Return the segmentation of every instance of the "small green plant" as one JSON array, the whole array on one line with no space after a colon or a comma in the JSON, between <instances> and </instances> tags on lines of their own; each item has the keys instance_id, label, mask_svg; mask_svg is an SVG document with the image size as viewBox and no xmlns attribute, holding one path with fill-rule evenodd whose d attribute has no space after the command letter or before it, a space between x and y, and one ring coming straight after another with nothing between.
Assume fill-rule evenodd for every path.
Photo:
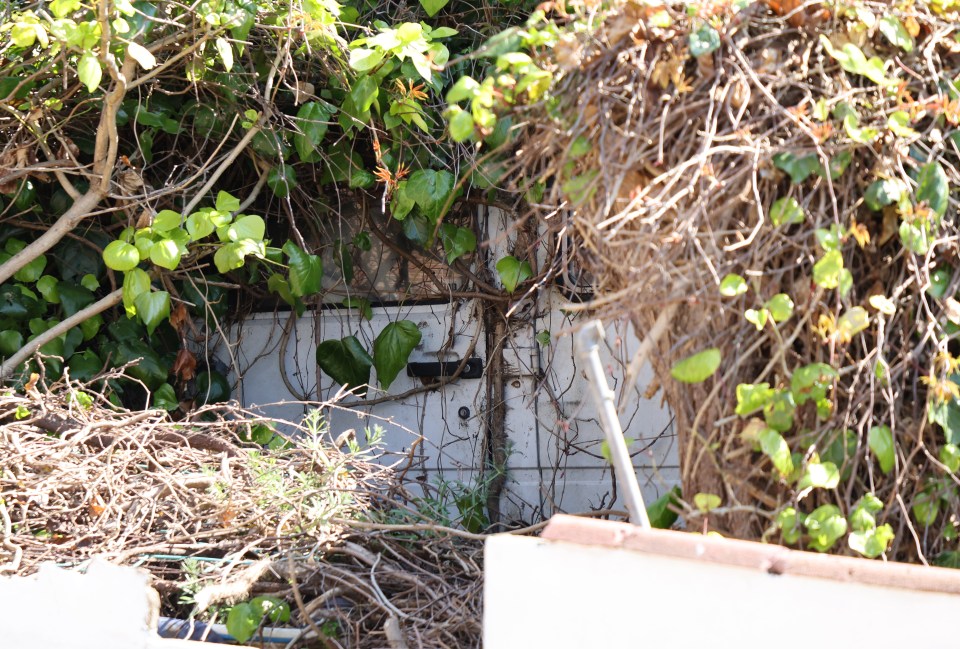
<instances>
[{"instance_id":1,"label":"small green plant","mask_svg":"<svg viewBox=\"0 0 960 649\"><path fill-rule=\"evenodd\" d=\"M227 616L226 625L228 632L241 644L246 644L264 623L277 624L288 622L290 618L290 609L289 604L277 598L270 596L259 596L249 601L234 605L230 609Z\"/></svg>"}]
</instances>

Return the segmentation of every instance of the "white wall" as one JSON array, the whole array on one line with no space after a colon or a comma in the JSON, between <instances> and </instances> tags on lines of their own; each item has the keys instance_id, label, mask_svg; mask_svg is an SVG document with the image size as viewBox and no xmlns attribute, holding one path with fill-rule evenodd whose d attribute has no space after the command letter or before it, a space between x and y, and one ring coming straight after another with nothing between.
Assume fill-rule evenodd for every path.
<instances>
[{"instance_id":1,"label":"white wall","mask_svg":"<svg viewBox=\"0 0 960 649\"><path fill-rule=\"evenodd\" d=\"M617 648L718 647L767 648L854 647L889 648L951 646L954 634L950 623L960 604L960 595L881 587L788 574L776 575L754 568L743 568L639 552L525 537L499 535L488 539L485 546L484 639L485 649L527 649L544 646L552 649Z\"/></svg>"}]
</instances>

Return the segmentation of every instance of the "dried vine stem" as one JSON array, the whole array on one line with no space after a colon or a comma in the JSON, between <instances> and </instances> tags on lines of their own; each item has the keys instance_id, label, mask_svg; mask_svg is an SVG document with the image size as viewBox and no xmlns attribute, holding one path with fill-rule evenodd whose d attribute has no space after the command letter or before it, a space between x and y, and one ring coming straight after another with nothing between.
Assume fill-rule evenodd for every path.
<instances>
[{"instance_id":1,"label":"dried vine stem","mask_svg":"<svg viewBox=\"0 0 960 649\"><path fill-rule=\"evenodd\" d=\"M953 198L928 255L912 254L899 239L897 212L867 210L862 196L876 178L896 178L915 192L917 170L928 161L938 161L952 188L960 185L960 153L951 142L941 147L943 120L932 111L911 114L916 136L896 137L886 124L889 115L944 101L941 79L960 74L952 43L943 40L953 27L921 2L904 11L919 25L917 48L905 53L869 30L860 46L868 53L897 59L890 73L903 82L901 94L887 92L864 77L844 71L825 50L815 29L798 32L760 2L734 15L719 7L720 46L697 59L686 50L691 32L708 23L669 8L670 27L653 27L648 9L628 2L609 12L598 29L568 44L578 64L573 74L556 68L555 104L525 108L526 132L515 158L518 177L542 179L548 188L541 215L546 226L573 239L567 264L577 264L592 275L596 299L583 307L602 317L629 319L644 342L629 375L648 359L676 419L685 494L721 494L726 511L710 518L723 532L746 538L770 538L770 516L791 505L806 513L823 504L837 504L846 514L866 492L887 503L877 520L899 530L887 556L915 562L949 549L951 521L960 511L960 494L937 454L947 441L939 427L927 425L928 377L942 378L942 360L956 343L945 331L945 303L927 293L934 270L953 269L960 240ZM767 458L740 437L750 418L735 416L737 385L764 382L789 389L793 371L816 362L837 368L829 418L818 418L812 404L796 408L794 425L783 435L803 464L851 436L853 447L839 455L844 477L837 489L801 494L778 476ZM846 293L813 285L813 265L825 255L815 232L836 232L852 285ZM715 346L724 360L715 376L702 385L683 385L670 376L675 361ZM773 162L776 154L809 155L825 167L849 155L844 174L815 174L795 183ZM796 304L790 321L756 326L743 316L783 292ZM867 446L870 429L889 425L895 442L896 469L884 474ZM862 304L872 325L847 341L822 329ZM830 110L842 110L841 101L858 111L860 127L876 128L879 135L868 146L856 142ZM802 224L774 225L770 208L780 199L795 200L805 216ZM933 493L941 514L923 530L909 517ZM745 277L747 292L723 298L718 285L728 272ZM846 17L836 17L823 31L842 43ZM868 302L875 294L889 298L896 312L880 314ZM890 13L888 5L864 2L862 8L879 16ZM570 156L573 142L590 142L589 150ZM563 188L572 178L579 180L575 197ZM828 114L814 118L813 112L822 98ZM947 296L959 286L955 272Z\"/></svg>"}]
</instances>

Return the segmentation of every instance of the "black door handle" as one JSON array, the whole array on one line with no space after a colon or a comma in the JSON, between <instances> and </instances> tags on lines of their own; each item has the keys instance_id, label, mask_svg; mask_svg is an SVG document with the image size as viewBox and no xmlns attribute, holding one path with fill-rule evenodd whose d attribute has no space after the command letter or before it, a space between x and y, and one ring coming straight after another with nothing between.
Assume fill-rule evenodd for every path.
<instances>
[{"instance_id":1,"label":"black door handle","mask_svg":"<svg viewBox=\"0 0 960 649\"><path fill-rule=\"evenodd\" d=\"M450 361L446 362L410 362L407 366L407 373L409 377L438 379L453 376L462 361ZM482 377L483 369L483 360L478 357L472 357L467 359L458 378L471 379L478 379Z\"/></svg>"}]
</instances>

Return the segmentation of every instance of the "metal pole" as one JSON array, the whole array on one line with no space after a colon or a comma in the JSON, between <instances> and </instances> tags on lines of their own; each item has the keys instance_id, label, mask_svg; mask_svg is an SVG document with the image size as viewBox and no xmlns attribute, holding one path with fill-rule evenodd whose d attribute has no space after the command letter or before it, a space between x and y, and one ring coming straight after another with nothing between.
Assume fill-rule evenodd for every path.
<instances>
[{"instance_id":1,"label":"metal pole","mask_svg":"<svg viewBox=\"0 0 960 649\"><path fill-rule=\"evenodd\" d=\"M578 353L584 363L590 386L599 411L601 423L610 451L616 478L620 486L631 523L650 529L650 523L636 476L623 435L614 400L615 394L609 387L599 355L599 342L604 338L604 330L600 320L595 320L582 329L578 336Z\"/></svg>"}]
</instances>

